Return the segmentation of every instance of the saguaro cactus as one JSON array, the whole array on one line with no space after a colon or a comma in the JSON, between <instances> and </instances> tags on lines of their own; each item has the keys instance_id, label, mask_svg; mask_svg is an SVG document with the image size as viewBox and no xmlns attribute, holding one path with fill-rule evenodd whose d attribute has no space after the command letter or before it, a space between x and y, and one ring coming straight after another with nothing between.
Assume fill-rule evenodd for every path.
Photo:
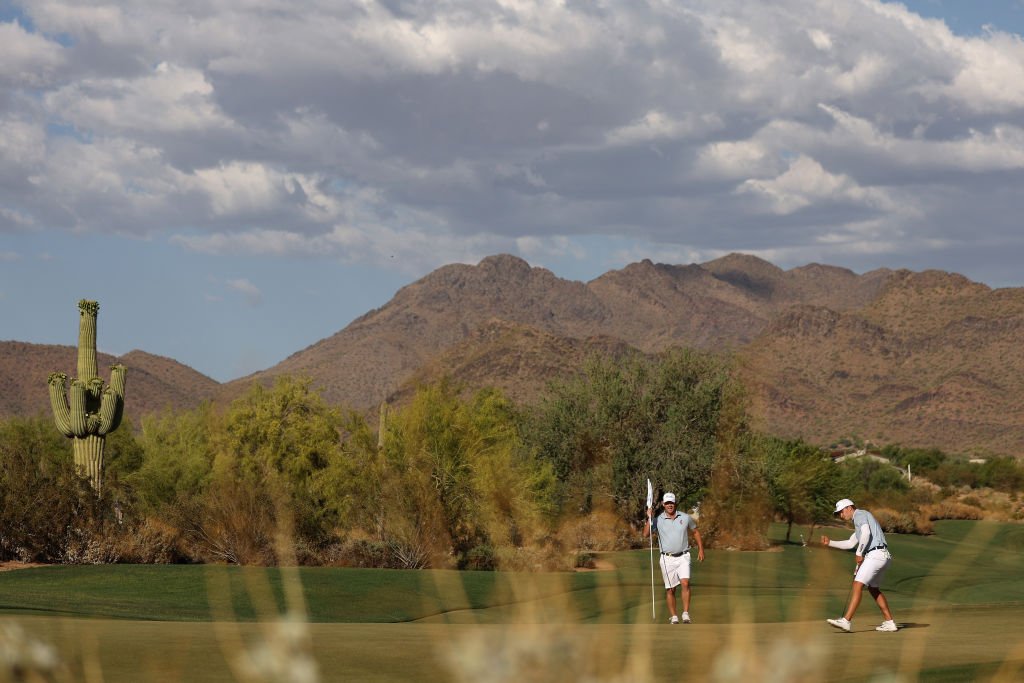
<instances>
[{"instance_id":1,"label":"saguaro cactus","mask_svg":"<svg viewBox=\"0 0 1024 683\"><path fill-rule=\"evenodd\" d=\"M57 372L50 375L48 381L51 404L57 429L66 436L73 439L74 460L80 471L87 476L98 495L102 485L105 436L119 426L123 412L126 367L120 364L111 366L110 384L105 389L103 380L97 376L96 324L99 307L97 302L82 299L78 304L80 310L77 377L71 379L70 390L66 396L67 374Z\"/></svg>"}]
</instances>

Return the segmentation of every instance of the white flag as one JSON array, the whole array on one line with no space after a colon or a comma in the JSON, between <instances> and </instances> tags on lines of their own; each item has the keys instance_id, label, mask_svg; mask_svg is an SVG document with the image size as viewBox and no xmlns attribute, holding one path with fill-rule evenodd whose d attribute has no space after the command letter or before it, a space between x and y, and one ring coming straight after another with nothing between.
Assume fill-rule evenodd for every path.
<instances>
[{"instance_id":1,"label":"white flag","mask_svg":"<svg viewBox=\"0 0 1024 683\"><path fill-rule=\"evenodd\" d=\"M648 509L652 508L653 504L653 492L651 483L649 479L647 479L647 507Z\"/></svg>"}]
</instances>

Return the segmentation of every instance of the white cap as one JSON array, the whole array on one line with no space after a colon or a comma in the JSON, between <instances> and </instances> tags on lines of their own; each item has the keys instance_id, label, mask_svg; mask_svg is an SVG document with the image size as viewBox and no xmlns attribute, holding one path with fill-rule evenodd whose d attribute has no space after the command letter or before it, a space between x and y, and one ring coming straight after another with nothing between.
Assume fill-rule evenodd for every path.
<instances>
[{"instance_id":1,"label":"white cap","mask_svg":"<svg viewBox=\"0 0 1024 683\"><path fill-rule=\"evenodd\" d=\"M670 502L676 503L676 498L674 493L669 492L664 494L663 499L663 503Z\"/></svg>"},{"instance_id":2,"label":"white cap","mask_svg":"<svg viewBox=\"0 0 1024 683\"><path fill-rule=\"evenodd\" d=\"M836 507L833 514L837 514L848 506L853 506L854 504L852 500L845 498L840 500L836 503Z\"/></svg>"}]
</instances>

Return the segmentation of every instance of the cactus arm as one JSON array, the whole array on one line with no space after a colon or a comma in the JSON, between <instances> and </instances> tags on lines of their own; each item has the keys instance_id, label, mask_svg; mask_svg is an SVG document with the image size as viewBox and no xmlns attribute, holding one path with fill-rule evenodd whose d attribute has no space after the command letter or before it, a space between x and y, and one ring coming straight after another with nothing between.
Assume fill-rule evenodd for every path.
<instances>
[{"instance_id":1,"label":"cactus arm","mask_svg":"<svg viewBox=\"0 0 1024 683\"><path fill-rule=\"evenodd\" d=\"M121 407L123 404L123 399L109 386L103 393L100 406L98 427L95 433L102 436L114 430L119 426L122 413Z\"/></svg>"},{"instance_id":2,"label":"cactus arm","mask_svg":"<svg viewBox=\"0 0 1024 683\"><path fill-rule=\"evenodd\" d=\"M110 380L110 388L119 396L123 399L125 394L126 367L122 364L119 364L110 366L111 373Z\"/></svg>"},{"instance_id":3,"label":"cactus arm","mask_svg":"<svg viewBox=\"0 0 1024 683\"><path fill-rule=\"evenodd\" d=\"M89 396L97 401L102 397L104 381L101 378L94 376L87 381L86 385Z\"/></svg>"},{"instance_id":4,"label":"cactus arm","mask_svg":"<svg viewBox=\"0 0 1024 683\"><path fill-rule=\"evenodd\" d=\"M59 432L67 437L72 437L70 410L65 392L67 375L63 373L53 373L48 377L49 395L55 424Z\"/></svg>"},{"instance_id":5,"label":"cactus arm","mask_svg":"<svg viewBox=\"0 0 1024 683\"><path fill-rule=\"evenodd\" d=\"M80 312L78 355L78 378L90 379L97 376L96 336L96 324L99 306L97 302L83 299L77 304Z\"/></svg>"},{"instance_id":6,"label":"cactus arm","mask_svg":"<svg viewBox=\"0 0 1024 683\"><path fill-rule=\"evenodd\" d=\"M72 378L69 391L70 403L70 425L73 436L81 438L89 435L86 405L87 388L85 383L77 378Z\"/></svg>"},{"instance_id":7,"label":"cactus arm","mask_svg":"<svg viewBox=\"0 0 1024 683\"><path fill-rule=\"evenodd\" d=\"M111 373L110 385L105 389L101 400L100 415L100 424L96 434L104 435L117 429L120 424L123 414L126 369L124 365L118 364L110 367Z\"/></svg>"}]
</instances>

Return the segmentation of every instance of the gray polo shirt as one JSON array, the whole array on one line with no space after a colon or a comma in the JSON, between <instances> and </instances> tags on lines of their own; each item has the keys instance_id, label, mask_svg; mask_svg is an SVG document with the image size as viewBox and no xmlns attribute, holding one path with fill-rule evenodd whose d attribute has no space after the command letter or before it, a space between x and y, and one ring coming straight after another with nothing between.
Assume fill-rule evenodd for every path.
<instances>
[{"instance_id":1,"label":"gray polo shirt","mask_svg":"<svg viewBox=\"0 0 1024 683\"><path fill-rule=\"evenodd\" d=\"M655 518L654 523L658 537L660 552L665 553L676 554L689 550L688 530L696 529L696 521L686 513L678 512L674 519L669 519L664 511Z\"/></svg>"},{"instance_id":2,"label":"gray polo shirt","mask_svg":"<svg viewBox=\"0 0 1024 683\"><path fill-rule=\"evenodd\" d=\"M854 532L857 536L858 543L863 545L863 551L865 554L871 550L879 546L885 546L886 542L883 530L875 518L868 510L856 509L852 519L854 527ZM862 528L865 524L868 526L869 535L867 539L862 538Z\"/></svg>"}]
</instances>

